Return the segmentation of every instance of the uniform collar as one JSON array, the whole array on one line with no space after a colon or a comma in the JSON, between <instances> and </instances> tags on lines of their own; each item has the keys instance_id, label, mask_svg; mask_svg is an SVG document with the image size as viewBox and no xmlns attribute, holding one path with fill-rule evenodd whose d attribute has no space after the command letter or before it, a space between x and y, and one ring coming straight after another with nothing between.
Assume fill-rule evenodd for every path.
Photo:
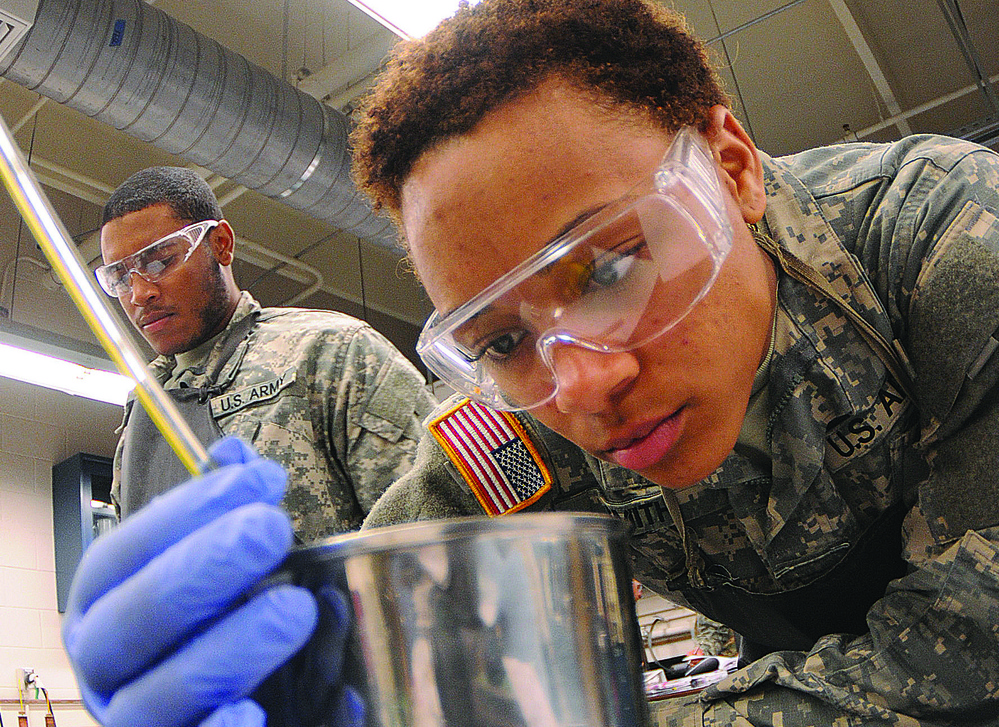
<instances>
[{"instance_id":1,"label":"uniform collar","mask_svg":"<svg viewBox=\"0 0 999 727\"><path fill-rule=\"evenodd\" d=\"M259 314L262 309L260 305L250 293L244 290L240 294L235 310L223 331L214 338L208 347L210 352L196 358L203 359L203 366L198 367L201 375L206 371L214 370L222 353L226 341L230 333L242 320L251 315ZM177 355L159 355L148 366L158 381L163 382L169 380L178 365ZM219 377L220 382L226 379L227 372L222 370Z\"/></svg>"}]
</instances>

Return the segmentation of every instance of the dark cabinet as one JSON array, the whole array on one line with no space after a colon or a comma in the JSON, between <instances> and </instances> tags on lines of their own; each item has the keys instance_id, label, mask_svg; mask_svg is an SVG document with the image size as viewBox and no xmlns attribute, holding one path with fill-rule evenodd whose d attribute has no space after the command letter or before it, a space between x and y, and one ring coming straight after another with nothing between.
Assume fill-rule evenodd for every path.
<instances>
[{"instance_id":1,"label":"dark cabinet","mask_svg":"<svg viewBox=\"0 0 999 727\"><path fill-rule=\"evenodd\" d=\"M53 466L52 477L53 514L57 595L58 610L64 613L71 581L83 552L98 535L114 526L116 519L111 503L112 461L106 457L79 453Z\"/></svg>"}]
</instances>

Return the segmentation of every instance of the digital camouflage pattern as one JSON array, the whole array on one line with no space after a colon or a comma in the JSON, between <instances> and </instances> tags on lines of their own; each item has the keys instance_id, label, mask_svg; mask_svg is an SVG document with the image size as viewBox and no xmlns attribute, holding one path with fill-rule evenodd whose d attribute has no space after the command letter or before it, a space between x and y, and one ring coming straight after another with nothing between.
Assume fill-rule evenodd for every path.
<instances>
[{"instance_id":1,"label":"digital camouflage pattern","mask_svg":"<svg viewBox=\"0 0 999 727\"><path fill-rule=\"evenodd\" d=\"M730 627L708 618L702 614L696 613L692 632L693 640L705 655L733 657L738 655L737 635Z\"/></svg>"},{"instance_id":2,"label":"digital camouflage pattern","mask_svg":"<svg viewBox=\"0 0 999 727\"><path fill-rule=\"evenodd\" d=\"M336 312L287 308L262 308L245 290L226 331L238 321L259 310L258 322L218 374L222 391L211 399L212 413L224 434L237 436L254 445L259 453L282 464L290 476L283 504L292 518L296 533L303 542L358 528L377 498L387 486L410 470L422 431L421 420L436 405L418 371L390 342L361 320ZM177 373L175 356L158 356L150 365L157 378L167 388L203 386L221 351L220 339L202 365ZM116 491L120 490L121 440L115 457Z\"/></svg>"},{"instance_id":3,"label":"digital camouflage pattern","mask_svg":"<svg viewBox=\"0 0 999 727\"><path fill-rule=\"evenodd\" d=\"M534 508L608 511L632 522L634 576L651 589L735 628L759 659L697 696L654 703L653 722L660 725L908 725L999 725L999 488L996 470L999 447L999 339L999 156L981 147L940 137L916 136L890 145L852 144L821 148L781 159L763 158L769 206L760 230L814 270L887 341L897 341L894 360L908 381L896 381L856 326L828 296L784 273L779 276L775 348L769 369L767 438L773 455L769 471L734 451L708 479L680 491L665 491L633 473L594 459L525 414L518 415L556 476L554 487ZM415 471L388 490L364 526L481 511L446 458L432 442L422 442Z\"/></svg>"}]
</instances>

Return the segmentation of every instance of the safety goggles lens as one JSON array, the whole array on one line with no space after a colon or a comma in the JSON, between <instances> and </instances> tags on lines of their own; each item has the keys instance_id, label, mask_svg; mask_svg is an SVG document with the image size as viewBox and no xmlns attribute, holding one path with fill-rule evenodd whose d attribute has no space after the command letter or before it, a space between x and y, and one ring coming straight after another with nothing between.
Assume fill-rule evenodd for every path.
<instances>
[{"instance_id":1,"label":"safety goggles lens","mask_svg":"<svg viewBox=\"0 0 999 727\"><path fill-rule=\"evenodd\" d=\"M653 182L633 191L511 270L470 301L447 316L431 315L418 342L418 352L430 369L460 392L497 409L528 409L553 399L558 389L556 351L559 345L574 345L601 352L623 352L643 345L675 326L709 290L732 244L732 229L725 212L724 200L710 154L696 133L687 128L678 134L655 174Z\"/></svg>"},{"instance_id":2,"label":"safety goggles lens","mask_svg":"<svg viewBox=\"0 0 999 727\"><path fill-rule=\"evenodd\" d=\"M108 295L122 297L131 291L131 276L133 272L149 282L157 282L171 273L181 264L190 258L196 248L204 239L208 231L217 226L221 222L216 220L205 220L185 227L152 243L148 246L127 257L96 269L95 274L102 287Z\"/></svg>"}]
</instances>

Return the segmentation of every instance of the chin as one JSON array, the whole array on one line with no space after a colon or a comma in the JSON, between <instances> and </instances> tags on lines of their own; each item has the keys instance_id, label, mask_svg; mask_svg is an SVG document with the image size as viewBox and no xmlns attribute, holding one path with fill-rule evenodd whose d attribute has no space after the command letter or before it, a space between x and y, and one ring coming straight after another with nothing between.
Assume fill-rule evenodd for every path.
<instances>
[{"instance_id":1,"label":"chin","mask_svg":"<svg viewBox=\"0 0 999 727\"><path fill-rule=\"evenodd\" d=\"M641 476L665 489L674 490L678 490L683 489L699 482L702 478L690 479L686 477L680 477L667 473L663 473L657 468L651 468L646 472L639 472Z\"/></svg>"},{"instance_id":2,"label":"chin","mask_svg":"<svg viewBox=\"0 0 999 727\"><path fill-rule=\"evenodd\" d=\"M159 355L165 356L174 355L187 349L182 346L184 345L173 344L166 342L155 342L157 341L147 339L147 341L153 350Z\"/></svg>"},{"instance_id":3,"label":"chin","mask_svg":"<svg viewBox=\"0 0 999 727\"><path fill-rule=\"evenodd\" d=\"M693 456L685 456L681 453L676 457L670 457L668 461L661 462L643 471L637 472L644 478L666 489L677 490L686 488L696 484L708 477L720 467L732 449L728 448L721 452L698 452Z\"/></svg>"}]
</instances>

